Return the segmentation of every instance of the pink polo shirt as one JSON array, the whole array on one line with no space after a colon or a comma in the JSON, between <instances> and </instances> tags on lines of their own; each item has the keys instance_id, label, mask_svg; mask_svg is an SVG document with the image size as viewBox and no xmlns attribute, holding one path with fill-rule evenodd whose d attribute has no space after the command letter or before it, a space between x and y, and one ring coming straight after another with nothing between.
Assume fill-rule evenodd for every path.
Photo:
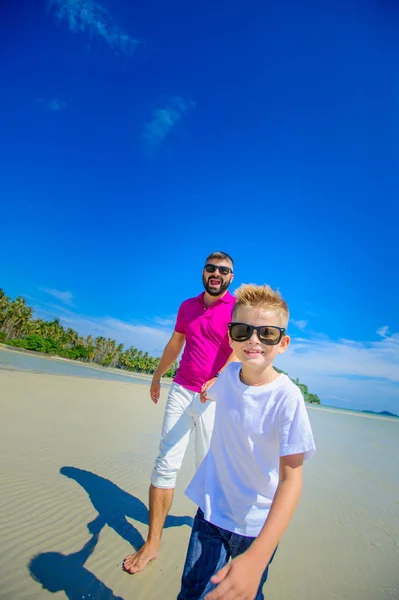
<instances>
[{"instance_id":1,"label":"pink polo shirt","mask_svg":"<svg viewBox=\"0 0 399 600\"><path fill-rule=\"evenodd\" d=\"M185 300L181 305L178 312L175 328L176 332L186 335L186 343L177 374L174 379L175 382L195 392L199 392L203 384L216 375L225 364L232 351L228 339L228 324L231 320L233 306L236 298L227 291L223 297L215 301L207 308L204 302L204 292L196 297Z\"/></svg>"}]
</instances>

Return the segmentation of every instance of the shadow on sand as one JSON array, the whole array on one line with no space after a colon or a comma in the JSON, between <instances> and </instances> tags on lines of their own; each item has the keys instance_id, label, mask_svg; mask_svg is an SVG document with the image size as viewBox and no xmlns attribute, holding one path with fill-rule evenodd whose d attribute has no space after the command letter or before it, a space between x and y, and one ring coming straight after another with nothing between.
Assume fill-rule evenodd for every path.
<instances>
[{"instance_id":1,"label":"shadow on sand","mask_svg":"<svg viewBox=\"0 0 399 600\"><path fill-rule=\"evenodd\" d=\"M67 555L57 552L48 552L37 555L30 561L29 570L33 579L41 584L43 588L53 593L64 591L69 600L124 600L113 594L112 590L105 585L83 565L94 551L101 531L106 524L110 527L137 550L144 544L143 538L137 529L127 521L127 517L148 525L149 521L149 513L145 504L139 499L120 488L109 480L88 471L78 468L65 466L60 469L61 474L75 481L84 488L98 514L94 520L87 524L89 531L92 535L90 539L80 551ZM193 520L190 516L177 517L168 516L165 523L165 527L173 527L185 525L192 526Z\"/></svg>"},{"instance_id":2,"label":"shadow on sand","mask_svg":"<svg viewBox=\"0 0 399 600\"><path fill-rule=\"evenodd\" d=\"M123 600L122 598L114 595L111 589L106 586L92 573L83 566L94 550L98 541L98 534L92 536L88 543L78 552L68 555L56 552L49 552L40 554L34 557L29 564L29 568L32 578L41 584L43 588L53 593L64 591L69 600L81 600L85 598L92 600Z\"/></svg>"},{"instance_id":3,"label":"shadow on sand","mask_svg":"<svg viewBox=\"0 0 399 600\"><path fill-rule=\"evenodd\" d=\"M73 467L65 466L60 469L60 473L69 478L74 480L85 489L98 515L94 520L87 524L90 533L95 536L107 525L137 550L144 544L143 538L137 529L127 521L127 517L148 525L149 521L149 512L147 507L141 500L125 491L109 480L85 470ZM194 520L188 516L177 517L173 516L168 516L165 523L165 528L185 525L192 526Z\"/></svg>"}]
</instances>

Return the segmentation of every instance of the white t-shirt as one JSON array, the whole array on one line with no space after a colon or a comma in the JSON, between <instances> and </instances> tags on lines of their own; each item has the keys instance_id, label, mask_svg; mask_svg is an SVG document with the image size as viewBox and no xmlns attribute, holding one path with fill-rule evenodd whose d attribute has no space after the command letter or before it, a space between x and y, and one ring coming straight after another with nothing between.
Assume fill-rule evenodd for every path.
<instances>
[{"instance_id":1,"label":"white t-shirt","mask_svg":"<svg viewBox=\"0 0 399 600\"><path fill-rule=\"evenodd\" d=\"M230 363L209 391L207 396L216 401L215 423L209 451L186 491L187 496L201 508L207 521L226 530L250 537L256 537L260 532L268 515L279 480L279 460L281 456L304 453L305 459L311 458L315 452L314 440L304 400L301 391L286 375L282 374L273 382L260 386L247 386L240 381L241 363Z\"/></svg>"}]
</instances>

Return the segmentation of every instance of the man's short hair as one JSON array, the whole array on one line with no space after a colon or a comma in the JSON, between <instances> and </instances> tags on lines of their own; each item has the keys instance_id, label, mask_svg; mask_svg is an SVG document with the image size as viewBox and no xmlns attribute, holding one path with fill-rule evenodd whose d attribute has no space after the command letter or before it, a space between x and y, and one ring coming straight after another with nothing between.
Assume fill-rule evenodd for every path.
<instances>
[{"instance_id":1,"label":"man's short hair","mask_svg":"<svg viewBox=\"0 0 399 600\"><path fill-rule=\"evenodd\" d=\"M220 260L226 260L230 261L234 269L234 262L230 255L224 252L220 251L218 251L211 253L206 259L205 264L209 262L209 260L213 259Z\"/></svg>"},{"instance_id":2,"label":"man's short hair","mask_svg":"<svg viewBox=\"0 0 399 600\"><path fill-rule=\"evenodd\" d=\"M289 311L288 306L278 290L274 290L268 285L243 284L235 291L236 301L233 311L233 318L239 308L243 307L258 308L274 313L284 321L284 326L287 326L289 318Z\"/></svg>"}]
</instances>

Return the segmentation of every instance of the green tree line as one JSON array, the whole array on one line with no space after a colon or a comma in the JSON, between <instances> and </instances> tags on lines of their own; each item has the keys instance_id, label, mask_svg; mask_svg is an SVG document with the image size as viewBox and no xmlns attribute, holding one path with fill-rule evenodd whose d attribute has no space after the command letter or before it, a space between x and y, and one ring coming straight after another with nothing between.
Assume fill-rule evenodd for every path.
<instances>
[{"instance_id":1,"label":"green tree line","mask_svg":"<svg viewBox=\"0 0 399 600\"><path fill-rule=\"evenodd\" d=\"M294 378L290 378L300 389L304 397L305 401L311 403L320 404L320 400L318 396L317 395L310 392L307 385L300 382L301 381L297 378L293 379ZM288 376L289 377L288 373L282 370L275 367L275 370Z\"/></svg>"},{"instance_id":2,"label":"green tree line","mask_svg":"<svg viewBox=\"0 0 399 600\"><path fill-rule=\"evenodd\" d=\"M33 318L33 309L29 306L24 298L20 296L12 300L0 288L0 342L11 346L90 363L94 363L106 367L114 367L136 372L150 374L154 373L159 363L160 358L152 356L132 346L124 350L124 344L119 344L113 339L100 336L94 338L90 335L82 337L73 328L66 328L61 324L59 318L48 321ZM178 366L176 361L169 370L165 373L165 377L174 377Z\"/></svg>"},{"instance_id":3,"label":"green tree line","mask_svg":"<svg viewBox=\"0 0 399 600\"><path fill-rule=\"evenodd\" d=\"M12 300L0 288L0 342L11 346L90 363L94 363L106 367L115 367L139 373L153 374L157 368L160 358L152 356L132 346L124 350L124 344L119 344L113 339L100 336L94 338L90 335L83 337L71 328L65 328L57 318L50 321L33 318L33 308L29 306L24 298L20 296ZM300 388L307 402L321 404L318 396L308 391L308 387L297 379L292 380ZM174 377L178 367L177 361L166 373L164 377ZM275 370L284 373L280 369Z\"/></svg>"}]
</instances>

